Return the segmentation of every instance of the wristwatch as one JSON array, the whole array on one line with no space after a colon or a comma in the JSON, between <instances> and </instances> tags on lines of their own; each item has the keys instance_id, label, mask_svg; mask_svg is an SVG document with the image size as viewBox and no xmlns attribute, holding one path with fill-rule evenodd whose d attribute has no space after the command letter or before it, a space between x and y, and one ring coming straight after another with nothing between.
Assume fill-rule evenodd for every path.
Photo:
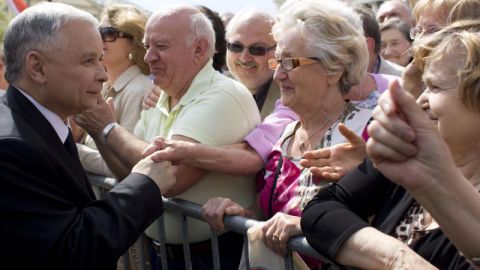
<instances>
[{"instance_id":1,"label":"wristwatch","mask_svg":"<svg viewBox=\"0 0 480 270\"><path fill-rule=\"evenodd\" d=\"M110 122L110 123L106 125L102 131L101 138L105 146L109 145L108 144L108 136L109 134L115 127L119 125L118 123L114 122Z\"/></svg>"}]
</instances>

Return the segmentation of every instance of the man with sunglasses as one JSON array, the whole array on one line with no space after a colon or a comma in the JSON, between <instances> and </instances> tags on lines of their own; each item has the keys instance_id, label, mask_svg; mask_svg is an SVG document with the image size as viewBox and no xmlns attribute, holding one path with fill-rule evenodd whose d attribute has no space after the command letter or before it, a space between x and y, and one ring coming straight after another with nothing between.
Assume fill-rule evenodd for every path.
<instances>
[{"instance_id":1,"label":"man with sunglasses","mask_svg":"<svg viewBox=\"0 0 480 270\"><path fill-rule=\"evenodd\" d=\"M247 88L240 83L221 74L213 69L212 60L215 50L215 35L211 22L196 8L188 6L177 6L160 9L149 18L146 27L144 43L146 49L145 62L149 65L154 84L160 87L163 91L156 106L143 112L133 134L115 123L113 115L104 104L100 104L87 114L79 117L79 124L85 128L98 144L101 153L114 173L120 176L141 158L149 142L164 138L178 141L212 145L220 145L237 143L260 122L260 116L253 98ZM244 176L216 173L191 166L179 165L177 172L177 182L167 195L176 197L202 204L212 197L218 196L233 197L247 207L255 204L255 184L253 176ZM189 219L188 224L190 247L193 269L203 269L202 264L213 268L209 227L204 223ZM183 269L182 227L180 217L175 213L165 211L164 218L169 269ZM218 242L222 255L220 263L222 269L235 269L238 265L242 248L242 236L231 231L218 237ZM147 235L155 240L159 240L158 229L159 223L146 230ZM154 248L159 246L153 241Z\"/></svg>"},{"instance_id":2,"label":"man with sunglasses","mask_svg":"<svg viewBox=\"0 0 480 270\"><path fill-rule=\"evenodd\" d=\"M231 19L226 29L227 53L226 57L228 69L232 76L247 87L253 95L263 119L272 112L275 106L275 102L280 98L279 88L272 79L273 75L273 71L269 69L267 61L274 57L275 43L270 33L273 19L269 14L255 10L247 10L239 12Z\"/></svg>"}]
</instances>

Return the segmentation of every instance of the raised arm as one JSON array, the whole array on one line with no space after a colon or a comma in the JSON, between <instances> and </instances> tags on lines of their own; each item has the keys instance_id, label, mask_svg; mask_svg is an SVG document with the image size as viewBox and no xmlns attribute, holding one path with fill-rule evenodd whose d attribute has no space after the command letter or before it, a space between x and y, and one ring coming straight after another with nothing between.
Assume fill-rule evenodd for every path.
<instances>
[{"instance_id":1,"label":"raised arm","mask_svg":"<svg viewBox=\"0 0 480 270\"><path fill-rule=\"evenodd\" d=\"M262 169L263 165L263 161L259 155L246 143L242 143L220 146L212 146L191 142L172 140L165 140L159 137L154 140L143 155L148 155L160 149L152 156L155 161L159 161L168 160L176 163L183 164L205 169L205 170L214 171L232 174L247 175L251 175L256 173Z\"/></svg>"},{"instance_id":2,"label":"raised arm","mask_svg":"<svg viewBox=\"0 0 480 270\"><path fill-rule=\"evenodd\" d=\"M439 224L443 231L459 250L469 257L480 256L480 199L480 195L477 191L456 166L451 155L448 147L435 127L416 103L412 96L408 94L397 85L393 85L390 90L382 95L375 113L375 121L371 124L369 131L371 138L368 142L368 151L374 161L376 167L392 180L405 187L430 213ZM414 134L414 141L411 137L410 131Z\"/></svg>"}]
</instances>

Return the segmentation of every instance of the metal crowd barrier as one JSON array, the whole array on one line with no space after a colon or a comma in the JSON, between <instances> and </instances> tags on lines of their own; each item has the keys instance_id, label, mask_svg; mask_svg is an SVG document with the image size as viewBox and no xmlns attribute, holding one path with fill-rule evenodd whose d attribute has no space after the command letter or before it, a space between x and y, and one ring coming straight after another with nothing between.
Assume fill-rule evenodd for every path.
<instances>
[{"instance_id":1,"label":"metal crowd barrier","mask_svg":"<svg viewBox=\"0 0 480 270\"><path fill-rule=\"evenodd\" d=\"M201 213L201 205L192 202L174 198L170 199L163 198L163 203L166 210L174 210L178 212L182 215L183 245L185 264L185 269L191 269L191 260L188 237L187 217L205 221ZM329 265L329 269L343 269L318 253L309 245L304 236L298 236L290 239L288 243L288 253L284 260L286 270L294 270L292 252L293 251L321 260ZM239 216L226 216L224 220L225 228L230 231L233 231L243 235L244 243L248 243L247 232L249 228L259 223L259 221ZM92 186L99 188L103 192L110 190L118 183L115 179L93 174L87 174ZM213 261L215 270L220 270L220 255L219 255L217 234L212 228L211 234ZM138 262L142 269L146 269L143 259L145 250L144 251L142 241L138 241L134 245L140 254ZM162 269L168 269L166 258L166 245L164 240L160 242L161 261ZM160 218L159 234L161 239L165 239L165 233L162 216ZM126 270L130 270L130 265L128 256L122 256L123 264ZM246 258L246 270L250 269L248 254L248 247L244 244L244 251Z\"/></svg>"}]
</instances>

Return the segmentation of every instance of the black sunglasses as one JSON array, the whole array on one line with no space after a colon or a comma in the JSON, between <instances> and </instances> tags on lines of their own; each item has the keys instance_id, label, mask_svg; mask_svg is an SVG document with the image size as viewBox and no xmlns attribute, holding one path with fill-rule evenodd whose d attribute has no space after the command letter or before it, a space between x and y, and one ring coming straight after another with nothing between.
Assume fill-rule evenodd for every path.
<instances>
[{"instance_id":1,"label":"black sunglasses","mask_svg":"<svg viewBox=\"0 0 480 270\"><path fill-rule=\"evenodd\" d=\"M111 26L106 26L108 27L99 27L99 30L102 40L106 42L112 42L116 41L117 38L124 38L133 39L133 36L127 33L122 32L117 30Z\"/></svg>"},{"instance_id":2,"label":"black sunglasses","mask_svg":"<svg viewBox=\"0 0 480 270\"><path fill-rule=\"evenodd\" d=\"M269 51L275 48L277 46L275 45L271 47L266 47L254 45L247 47L240 43L236 42L233 43L227 42L227 49L230 51L237 53L242 53L245 48L248 49L249 54L257 56L263 56Z\"/></svg>"}]
</instances>

